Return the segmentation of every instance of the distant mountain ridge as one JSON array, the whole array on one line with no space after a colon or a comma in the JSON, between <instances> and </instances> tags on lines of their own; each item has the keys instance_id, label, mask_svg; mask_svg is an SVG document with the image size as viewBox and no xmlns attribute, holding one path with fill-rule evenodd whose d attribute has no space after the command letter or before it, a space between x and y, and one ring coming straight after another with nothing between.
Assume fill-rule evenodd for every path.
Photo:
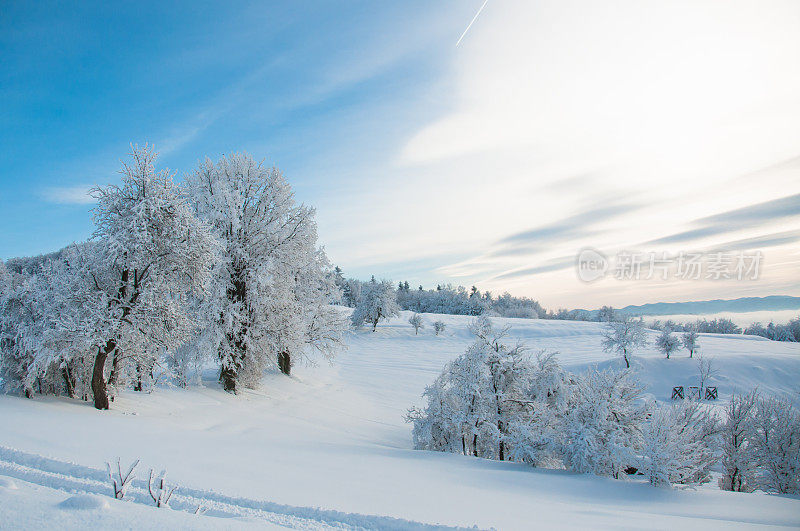
<instances>
[{"instance_id":1,"label":"distant mountain ridge","mask_svg":"<svg viewBox=\"0 0 800 531\"><path fill-rule=\"evenodd\" d=\"M651 316L684 314L691 315L713 314L723 312L739 313L761 311L772 311L800 309L800 297L775 295L763 297L746 297L727 300L720 299L700 301L676 302L662 302L639 305L630 305L616 310L616 311L633 315ZM589 313L597 313L596 309Z\"/></svg>"}]
</instances>

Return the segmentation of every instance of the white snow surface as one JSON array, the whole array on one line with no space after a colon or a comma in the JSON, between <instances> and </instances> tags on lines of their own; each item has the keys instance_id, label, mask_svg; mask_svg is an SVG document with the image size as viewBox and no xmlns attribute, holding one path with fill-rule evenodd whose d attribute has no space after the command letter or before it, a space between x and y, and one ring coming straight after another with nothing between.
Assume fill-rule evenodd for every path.
<instances>
[{"instance_id":1,"label":"white snow surface","mask_svg":"<svg viewBox=\"0 0 800 531\"><path fill-rule=\"evenodd\" d=\"M422 404L420 395L446 362L463 352L472 339L467 329L470 317L423 314L426 326L417 337L408 322L410 311L402 313L373 332L366 328L347 337L348 348L330 365L324 362L315 367L296 367L291 378L276 373L266 376L262 388L233 396L223 392L210 371L203 387L185 389L160 387L150 394L127 392L113 401L111 411L99 412L86 403L59 398L0 396L0 528L197 528L282 527L308 529L422 529L436 526L520 529L537 527L568 528L712 529L738 527L800 527L800 499L785 496L722 492L713 484L691 489L658 489L636 479L622 481L448 454L412 450L411 427L402 418L409 407ZM800 345L753 337L700 334L702 355L713 358L718 373L710 383L719 387L720 405L733 393L756 387L764 394L798 394L800 377ZM624 363L601 350L601 323L496 318L496 325L511 325L510 339L522 339L531 350L558 350L561 364L577 372L593 365L621 367ZM674 385L697 385L697 364L683 349L667 360L651 346L635 354L634 367L655 399L667 401ZM114 500L103 467L120 457L124 466L139 458L138 479L124 501ZM169 509L150 508L145 481L149 469L168 469L168 478L180 484ZM443 320L448 328L437 338L431 323ZM205 516L192 514L199 504L206 508Z\"/></svg>"}]
</instances>

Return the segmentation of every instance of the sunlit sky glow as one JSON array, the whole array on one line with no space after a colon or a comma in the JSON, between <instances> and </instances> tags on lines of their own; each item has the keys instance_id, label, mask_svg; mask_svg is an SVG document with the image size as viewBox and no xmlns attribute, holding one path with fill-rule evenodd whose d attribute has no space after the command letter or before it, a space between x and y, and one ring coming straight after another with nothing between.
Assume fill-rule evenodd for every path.
<instances>
[{"instance_id":1,"label":"sunlit sky glow","mask_svg":"<svg viewBox=\"0 0 800 531\"><path fill-rule=\"evenodd\" d=\"M428 286L447 282L535 297L548 307L581 307L800 293L800 1L489 1L457 47L458 40L484 0L454 2L335 2L135 4L4 3L0 8L0 258L46 252L91 236L89 186L112 182L130 143L153 143L161 154L160 163L183 174L203 158L243 149L282 168L301 201L316 206L320 236L332 261L353 277L379 276ZM574 259L584 246L612 255L623 249L674 253L723 249L764 253L761 276L757 281L620 281L610 278L586 285L576 277Z\"/></svg>"}]
</instances>

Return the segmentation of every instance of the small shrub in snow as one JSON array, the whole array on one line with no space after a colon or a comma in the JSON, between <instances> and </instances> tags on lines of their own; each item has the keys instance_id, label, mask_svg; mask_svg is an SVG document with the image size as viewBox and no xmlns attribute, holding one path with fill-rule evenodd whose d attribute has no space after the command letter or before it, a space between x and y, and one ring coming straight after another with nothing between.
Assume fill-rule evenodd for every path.
<instances>
[{"instance_id":1,"label":"small shrub in snow","mask_svg":"<svg viewBox=\"0 0 800 531\"><path fill-rule=\"evenodd\" d=\"M678 337L673 334L670 330L666 329L660 333L656 340L655 345L659 351L665 354L666 358L669 359L671 354L679 348L681 343Z\"/></svg>"},{"instance_id":2,"label":"small shrub in snow","mask_svg":"<svg viewBox=\"0 0 800 531\"><path fill-rule=\"evenodd\" d=\"M439 320L438 320L434 322L434 327L435 335L438 335L437 336L441 333L446 329L446 325L443 321Z\"/></svg>"},{"instance_id":3,"label":"small shrub in snow","mask_svg":"<svg viewBox=\"0 0 800 531\"><path fill-rule=\"evenodd\" d=\"M127 488L131 482L135 479L135 470L139 463L139 460L134 461L127 470L127 472L123 474L121 467L120 459L117 460L116 476L110 463L106 462L108 476L112 485L115 499L123 499Z\"/></svg>"},{"instance_id":4,"label":"small shrub in snow","mask_svg":"<svg viewBox=\"0 0 800 531\"><path fill-rule=\"evenodd\" d=\"M171 497L177 488L176 486L169 487L166 482L166 471L162 471L159 477L155 477L153 469L151 469L148 480L148 492L156 507L167 507ZM198 511L201 509L198 506Z\"/></svg>"},{"instance_id":5,"label":"small shrub in snow","mask_svg":"<svg viewBox=\"0 0 800 531\"><path fill-rule=\"evenodd\" d=\"M419 330L424 327L423 319L418 313L414 313L409 319L408 321L412 326L415 330L415 335L417 335Z\"/></svg>"}]
</instances>

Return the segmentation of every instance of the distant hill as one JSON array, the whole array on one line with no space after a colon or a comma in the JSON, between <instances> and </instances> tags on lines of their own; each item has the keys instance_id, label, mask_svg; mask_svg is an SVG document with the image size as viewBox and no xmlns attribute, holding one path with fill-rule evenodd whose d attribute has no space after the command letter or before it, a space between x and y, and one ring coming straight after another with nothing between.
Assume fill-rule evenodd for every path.
<instances>
[{"instance_id":1,"label":"distant hill","mask_svg":"<svg viewBox=\"0 0 800 531\"><path fill-rule=\"evenodd\" d=\"M666 303L662 302L639 305L629 305L616 311L634 315L654 316L661 315L674 315L678 314L699 315L726 312L739 313L761 311L774 311L800 309L800 297L775 295L763 297L747 297L728 300L717 299L713 300ZM595 309L592 313L597 313Z\"/></svg>"}]
</instances>

